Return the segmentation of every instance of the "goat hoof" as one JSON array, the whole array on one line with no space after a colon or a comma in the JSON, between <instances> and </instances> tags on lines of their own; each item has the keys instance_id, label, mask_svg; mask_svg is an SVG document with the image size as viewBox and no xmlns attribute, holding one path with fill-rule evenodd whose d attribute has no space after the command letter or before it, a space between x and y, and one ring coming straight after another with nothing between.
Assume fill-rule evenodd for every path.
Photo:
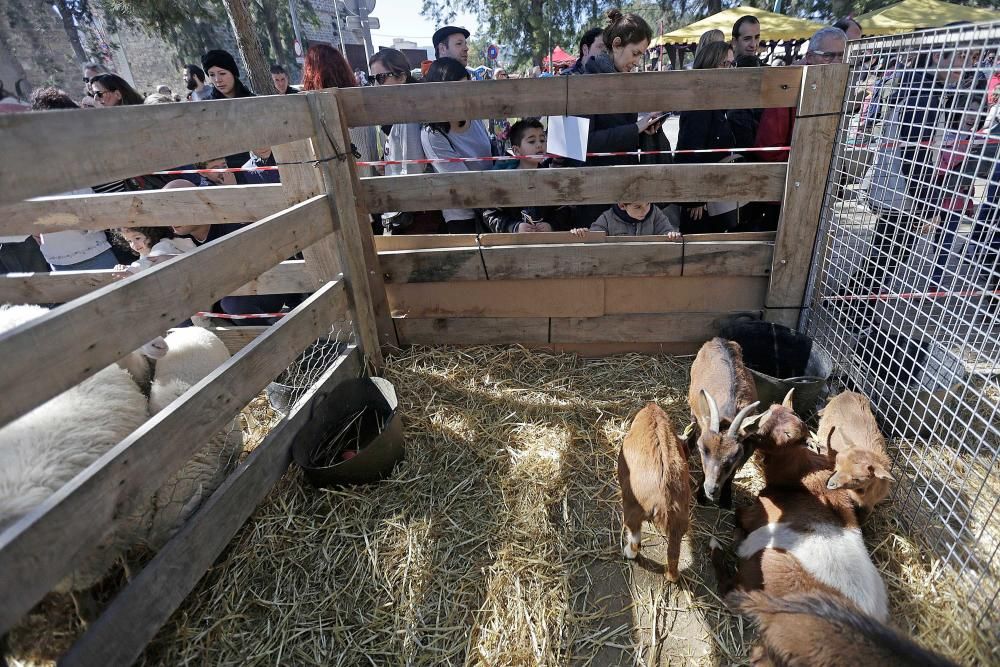
<instances>
[{"instance_id":1,"label":"goat hoof","mask_svg":"<svg viewBox=\"0 0 1000 667\"><path fill-rule=\"evenodd\" d=\"M665 579L670 583L677 583L680 579L679 572L675 571L670 571L669 568L665 574Z\"/></svg>"},{"instance_id":2,"label":"goat hoof","mask_svg":"<svg viewBox=\"0 0 1000 667\"><path fill-rule=\"evenodd\" d=\"M639 552L639 548L634 546L631 542L627 542L623 550L623 554L626 559L633 560L637 558Z\"/></svg>"}]
</instances>

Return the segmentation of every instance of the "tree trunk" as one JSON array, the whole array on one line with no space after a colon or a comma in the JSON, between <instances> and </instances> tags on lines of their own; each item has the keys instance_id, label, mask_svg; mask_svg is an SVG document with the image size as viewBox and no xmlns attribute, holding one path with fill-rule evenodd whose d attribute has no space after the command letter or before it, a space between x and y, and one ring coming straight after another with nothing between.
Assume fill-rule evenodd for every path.
<instances>
[{"instance_id":1,"label":"tree trunk","mask_svg":"<svg viewBox=\"0 0 1000 667\"><path fill-rule=\"evenodd\" d=\"M57 0L57 7L62 20L63 27L67 37L68 38L78 62L81 66L87 63L89 58L84 49L80 40L78 29L73 19L73 12L68 6L67 0Z\"/></svg>"},{"instance_id":2,"label":"tree trunk","mask_svg":"<svg viewBox=\"0 0 1000 667\"><path fill-rule=\"evenodd\" d=\"M270 70L263 53L262 48L247 6L247 0L223 0L233 28L239 50L247 71L247 78L251 87L255 93L264 95L273 94L273 83L270 77Z\"/></svg>"},{"instance_id":3,"label":"tree trunk","mask_svg":"<svg viewBox=\"0 0 1000 667\"><path fill-rule=\"evenodd\" d=\"M722 11L722 0L706 0L706 7L709 15L713 15L717 13Z\"/></svg>"}]
</instances>

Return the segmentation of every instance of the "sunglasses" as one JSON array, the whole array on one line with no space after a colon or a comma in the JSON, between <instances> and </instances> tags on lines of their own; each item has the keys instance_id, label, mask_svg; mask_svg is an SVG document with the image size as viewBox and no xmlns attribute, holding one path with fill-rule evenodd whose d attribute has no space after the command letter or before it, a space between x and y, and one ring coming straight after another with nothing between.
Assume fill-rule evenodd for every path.
<instances>
[{"instance_id":1,"label":"sunglasses","mask_svg":"<svg viewBox=\"0 0 1000 667\"><path fill-rule=\"evenodd\" d=\"M384 85L386 80L391 77L403 76L392 72L386 72L373 75L372 78L376 81L378 85Z\"/></svg>"}]
</instances>

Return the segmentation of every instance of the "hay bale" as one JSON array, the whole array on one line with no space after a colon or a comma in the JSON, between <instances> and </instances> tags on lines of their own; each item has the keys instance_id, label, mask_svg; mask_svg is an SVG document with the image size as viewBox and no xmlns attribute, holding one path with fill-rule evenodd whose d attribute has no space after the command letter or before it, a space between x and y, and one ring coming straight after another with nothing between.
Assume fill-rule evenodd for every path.
<instances>
[{"instance_id":1,"label":"hay bale","mask_svg":"<svg viewBox=\"0 0 1000 667\"><path fill-rule=\"evenodd\" d=\"M666 586L656 572L630 565L621 556L620 500L615 475L617 453L632 414L648 400L658 400L680 429L689 419L686 395L690 358L630 355L594 360L508 348L479 347L459 349L413 347L388 358L384 374L398 389L407 437L408 458L385 483L370 487L320 491L305 487L298 473L290 470L243 529L223 557L148 648L141 664L452 664L609 664L746 663L751 633L720 604L706 554L710 536L732 534L732 512L697 507L678 586ZM931 560L893 517L899 507L882 506L864 529L870 549L888 584L894 621L929 647L971 664L990 662L991 644L972 630L944 565ZM736 503L747 504L763 483L752 465L738 476ZM655 558L659 536L647 525L645 552Z\"/></svg>"}]
</instances>

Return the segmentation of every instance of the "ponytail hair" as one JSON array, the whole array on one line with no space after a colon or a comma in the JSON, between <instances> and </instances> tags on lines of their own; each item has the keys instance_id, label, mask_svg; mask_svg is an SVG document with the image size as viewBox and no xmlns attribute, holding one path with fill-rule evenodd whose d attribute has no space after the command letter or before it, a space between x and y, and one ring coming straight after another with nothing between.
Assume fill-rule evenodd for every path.
<instances>
[{"instance_id":1,"label":"ponytail hair","mask_svg":"<svg viewBox=\"0 0 1000 667\"><path fill-rule=\"evenodd\" d=\"M607 24L604 30L604 44L610 50L616 38L620 38L619 45L635 44L652 40L653 33L651 28L641 16L632 13L624 14L617 8L612 8L606 12Z\"/></svg>"}]
</instances>

